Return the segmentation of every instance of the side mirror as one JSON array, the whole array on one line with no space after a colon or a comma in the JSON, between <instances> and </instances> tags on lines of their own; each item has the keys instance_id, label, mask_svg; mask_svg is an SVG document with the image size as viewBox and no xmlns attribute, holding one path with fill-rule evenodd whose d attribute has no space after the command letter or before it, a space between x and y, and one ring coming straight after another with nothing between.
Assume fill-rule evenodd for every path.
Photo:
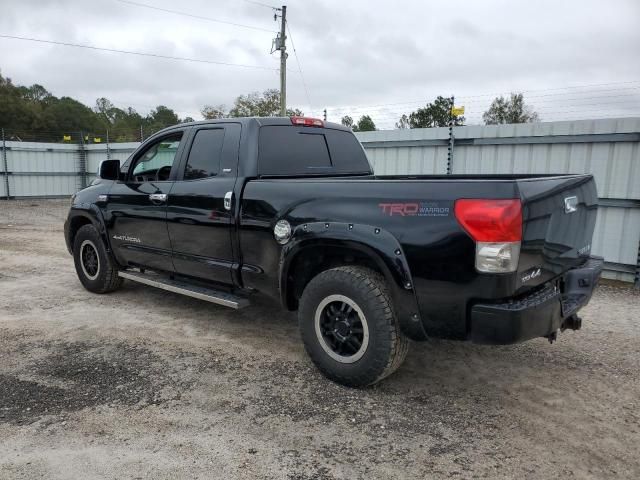
<instances>
[{"instance_id":1,"label":"side mirror","mask_svg":"<svg viewBox=\"0 0 640 480\"><path fill-rule=\"evenodd\" d=\"M120 176L120 160L105 160L100 163L98 171L98 178L106 180L118 180Z\"/></svg>"}]
</instances>

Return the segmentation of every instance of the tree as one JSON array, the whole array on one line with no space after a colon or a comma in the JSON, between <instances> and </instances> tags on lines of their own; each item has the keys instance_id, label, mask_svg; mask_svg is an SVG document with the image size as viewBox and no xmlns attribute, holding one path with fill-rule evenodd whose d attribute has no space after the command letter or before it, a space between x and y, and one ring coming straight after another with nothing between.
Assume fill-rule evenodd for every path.
<instances>
[{"instance_id":1,"label":"tree","mask_svg":"<svg viewBox=\"0 0 640 480\"><path fill-rule=\"evenodd\" d=\"M228 117L271 117L280 115L280 92L276 89L268 89L261 93L255 92L237 97L233 106L228 113ZM303 112L298 109L287 109L286 116L303 116Z\"/></svg>"},{"instance_id":2,"label":"tree","mask_svg":"<svg viewBox=\"0 0 640 480\"><path fill-rule=\"evenodd\" d=\"M408 119L410 128L420 128L443 127L448 126L450 121L452 120L451 111L453 104L450 98L439 96L433 102L426 105L426 106L415 111L410 114ZM453 124L457 126L464 124L465 118L462 116L453 117Z\"/></svg>"},{"instance_id":3,"label":"tree","mask_svg":"<svg viewBox=\"0 0 640 480\"><path fill-rule=\"evenodd\" d=\"M363 131L375 131L376 129L375 124L369 115L365 115L361 116L356 125L353 120L352 116L344 115L341 120L342 125L351 128L354 132Z\"/></svg>"},{"instance_id":4,"label":"tree","mask_svg":"<svg viewBox=\"0 0 640 480\"><path fill-rule=\"evenodd\" d=\"M96 99L96 104L94 110L103 122L108 126L114 124L117 117L119 113L125 113L118 109L105 97L100 98Z\"/></svg>"},{"instance_id":5,"label":"tree","mask_svg":"<svg viewBox=\"0 0 640 480\"><path fill-rule=\"evenodd\" d=\"M361 131L359 132L368 131L375 131L376 129L375 123L373 121L369 115L363 115L359 120L357 126L357 128L354 128L354 131Z\"/></svg>"},{"instance_id":6,"label":"tree","mask_svg":"<svg viewBox=\"0 0 640 480\"><path fill-rule=\"evenodd\" d=\"M347 115L345 116L343 116L341 120L341 124L347 127L352 128L353 128L354 123L353 118Z\"/></svg>"},{"instance_id":7,"label":"tree","mask_svg":"<svg viewBox=\"0 0 640 480\"><path fill-rule=\"evenodd\" d=\"M227 111L226 106L222 104L216 106L206 105L202 108L201 113L205 119L213 119L229 117L271 117L280 115L280 92L276 89L268 89L263 92L254 92L244 95L240 95L235 99L233 107ZM304 114L300 109L287 109L286 116L303 116Z\"/></svg>"},{"instance_id":8,"label":"tree","mask_svg":"<svg viewBox=\"0 0 640 480\"><path fill-rule=\"evenodd\" d=\"M405 114L403 114L395 125L396 130L397 129L408 129L410 128L410 124L408 116Z\"/></svg>"},{"instance_id":9,"label":"tree","mask_svg":"<svg viewBox=\"0 0 640 480\"><path fill-rule=\"evenodd\" d=\"M93 110L75 99L68 97L61 97L53 102L51 106L45 109L36 128L44 133L53 132L67 133L80 131L91 132L101 131L103 127L99 119Z\"/></svg>"},{"instance_id":10,"label":"tree","mask_svg":"<svg viewBox=\"0 0 640 480\"><path fill-rule=\"evenodd\" d=\"M180 123L178 115L171 109L163 105L159 105L153 110L149 114L144 121L151 130L156 131L166 127Z\"/></svg>"},{"instance_id":11,"label":"tree","mask_svg":"<svg viewBox=\"0 0 640 480\"><path fill-rule=\"evenodd\" d=\"M50 92L47 91L46 88L38 84L35 84L30 87L21 87L21 89L24 89L24 97L27 101L36 102L40 102L45 103L53 97Z\"/></svg>"},{"instance_id":12,"label":"tree","mask_svg":"<svg viewBox=\"0 0 640 480\"><path fill-rule=\"evenodd\" d=\"M488 110L483 113L483 119L486 125L522 123L530 123L539 121L539 116L531 107L526 105L522 93L511 93L510 98L506 99L502 96L495 98Z\"/></svg>"},{"instance_id":13,"label":"tree","mask_svg":"<svg viewBox=\"0 0 640 480\"><path fill-rule=\"evenodd\" d=\"M213 106L209 105L205 105L201 111L203 118L208 120L212 119L216 119L223 118L229 116L226 112L225 114L226 107L223 105Z\"/></svg>"}]
</instances>

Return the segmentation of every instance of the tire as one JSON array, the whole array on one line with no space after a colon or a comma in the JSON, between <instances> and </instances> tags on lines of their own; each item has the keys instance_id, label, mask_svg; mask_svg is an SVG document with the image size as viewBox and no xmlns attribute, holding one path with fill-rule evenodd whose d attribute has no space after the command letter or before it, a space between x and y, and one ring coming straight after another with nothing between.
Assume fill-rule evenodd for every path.
<instances>
[{"instance_id":1,"label":"tire","mask_svg":"<svg viewBox=\"0 0 640 480\"><path fill-rule=\"evenodd\" d=\"M78 230L74 239L73 252L75 267L79 280L86 289L94 293L108 293L120 288L123 282L122 278L118 276L118 267L109 255L99 234L93 225L85 225Z\"/></svg>"},{"instance_id":2,"label":"tire","mask_svg":"<svg viewBox=\"0 0 640 480\"><path fill-rule=\"evenodd\" d=\"M370 269L356 266L342 266L321 272L309 282L301 297L299 305L299 326L304 346L312 361L325 376L336 382L349 387L363 387L377 383L395 371L403 363L408 351L409 341L399 329L388 290L382 276Z\"/></svg>"}]
</instances>

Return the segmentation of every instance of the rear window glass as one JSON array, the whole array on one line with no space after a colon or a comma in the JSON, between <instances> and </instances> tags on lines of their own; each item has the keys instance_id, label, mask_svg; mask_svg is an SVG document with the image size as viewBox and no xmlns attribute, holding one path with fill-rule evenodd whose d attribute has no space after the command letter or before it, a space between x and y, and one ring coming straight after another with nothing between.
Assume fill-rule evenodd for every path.
<instances>
[{"instance_id":1,"label":"rear window glass","mask_svg":"<svg viewBox=\"0 0 640 480\"><path fill-rule=\"evenodd\" d=\"M220 128L218 129L204 129L197 132L190 151L184 174L184 179L187 180L205 178L217 175L219 171L220 160L224 137L225 130Z\"/></svg>"},{"instance_id":2,"label":"rear window glass","mask_svg":"<svg viewBox=\"0 0 640 480\"><path fill-rule=\"evenodd\" d=\"M259 142L259 175L310 175L344 173L358 173L369 172L370 168L362 147L352 133L344 131L309 127L281 126L265 126L260 129Z\"/></svg>"}]
</instances>

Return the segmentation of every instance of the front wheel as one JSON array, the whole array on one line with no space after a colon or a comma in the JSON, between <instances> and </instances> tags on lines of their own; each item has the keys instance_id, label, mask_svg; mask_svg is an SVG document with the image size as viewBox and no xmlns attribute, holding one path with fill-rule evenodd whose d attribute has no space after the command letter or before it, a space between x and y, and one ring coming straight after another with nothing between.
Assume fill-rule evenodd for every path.
<instances>
[{"instance_id":1,"label":"front wheel","mask_svg":"<svg viewBox=\"0 0 640 480\"><path fill-rule=\"evenodd\" d=\"M312 279L306 287L300 300L299 315L299 326L305 347L312 360L322 373L330 379L346 386L359 387L374 384L394 372L403 362L407 354L409 341L401 332L397 323L387 288L381 275L367 268L355 266L342 266L322 272Z\"/></svg>"},{"instance_id":2,"label":"front wheel","mask_svg":"<svg viewBox=\"0 0 640 480\"><path fill-rule=\"evenodd\" d=\"M96 293L105 293L113 291L117 289L122 285L123 279L118 276L118 267L109 255L97 230L91 225L84 225L77 232L74 239L73 253L75 266L78 277L85 288L90 291Z\"/></svg>"}]
</instances>

